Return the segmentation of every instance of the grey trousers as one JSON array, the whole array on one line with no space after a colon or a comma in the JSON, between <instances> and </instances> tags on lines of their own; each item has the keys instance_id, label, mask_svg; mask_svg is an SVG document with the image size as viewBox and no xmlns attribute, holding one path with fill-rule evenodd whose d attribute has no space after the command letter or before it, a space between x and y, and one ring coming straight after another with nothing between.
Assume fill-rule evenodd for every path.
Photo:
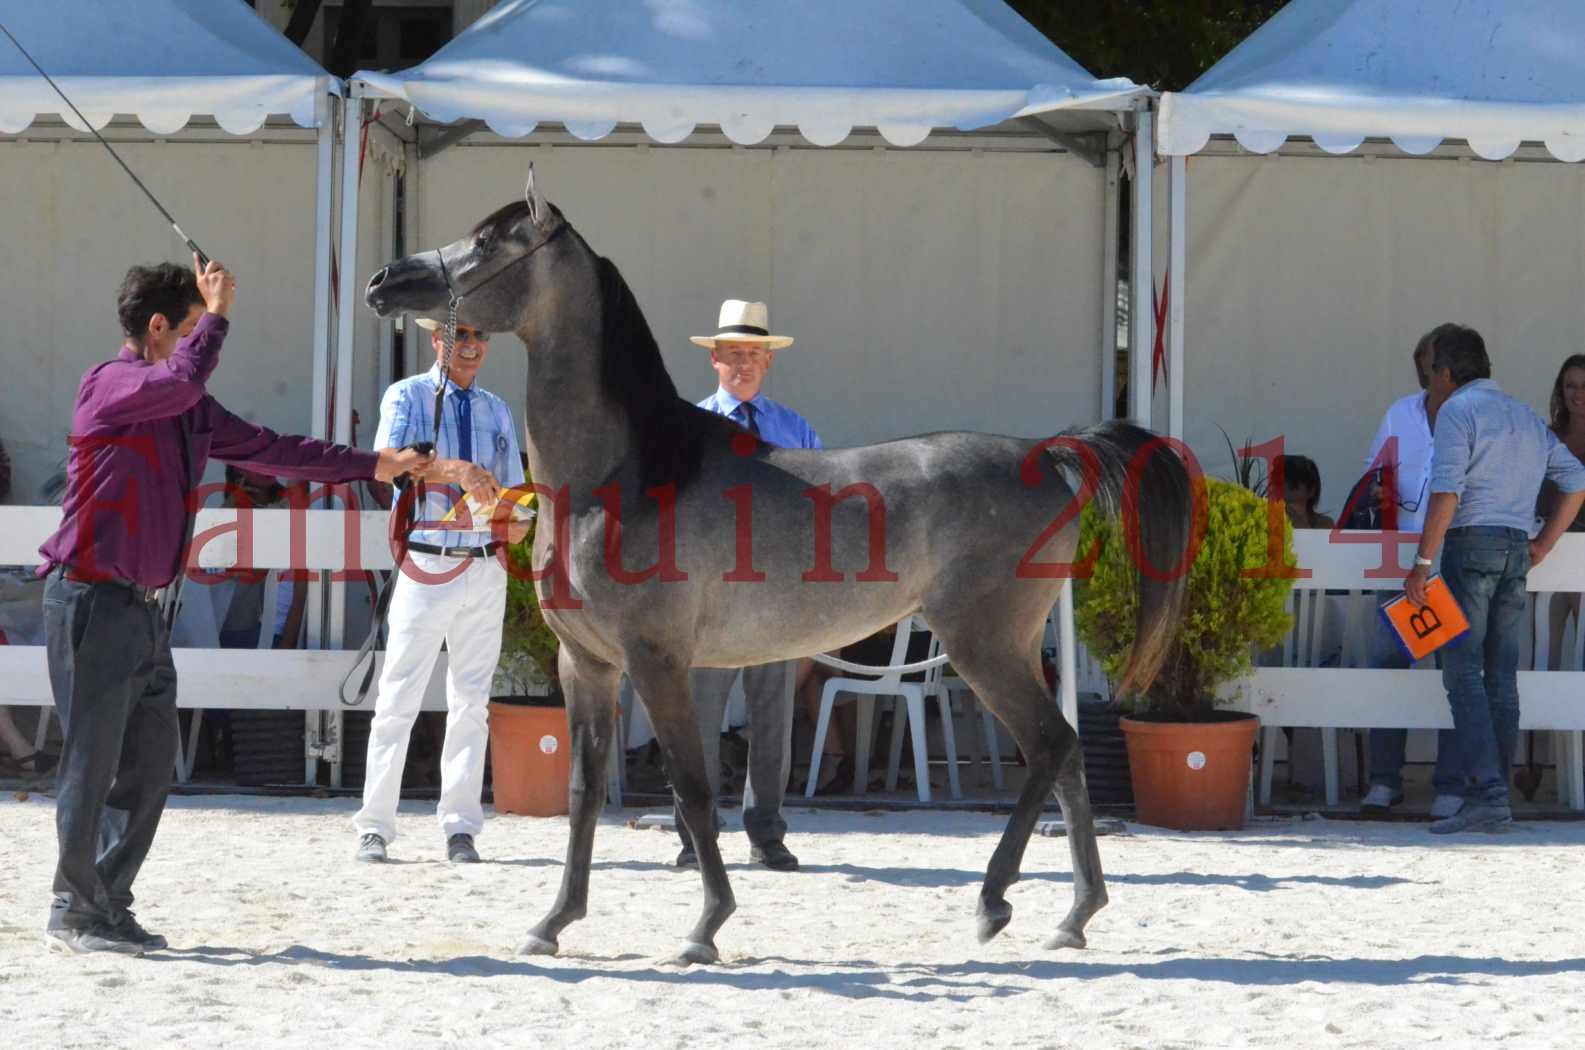
<instances>
[{"instance_id":1,"label":"grey trousers","mask_svg":"<svg viewBox=\"0 0 1585 1050\"><path fill-rule=\"evenodd\" d=\"M794 675L799 661L781 661L742 669L750 735L747 782L745 791L743 819L746 835L753 846L783 841L787 828L781 809L791 765ZM690 673L690 686L696 707L705 763L714 797L720 794L720 729L732 685L739 671L732 668L694 668ZM684 846L691 845L691 838L674 803L675 823Z\"/></svg>"},{"instance_id":2,"label":"grey trousers","mask_svg":"<svg viewBox=\"0 0 1585 1050\"><path fill-rule=\"evenodd\" d=\"M158 608L120 584L67 581L57 570L47 581L44 597L47 657L53 696L65 735L57 777L57 830L59 854L49 926L83 927L116 922L133 903L132 885L152 844L168 795L179 745L176 708L176 676Z\"/></svg>"}]
</instances>

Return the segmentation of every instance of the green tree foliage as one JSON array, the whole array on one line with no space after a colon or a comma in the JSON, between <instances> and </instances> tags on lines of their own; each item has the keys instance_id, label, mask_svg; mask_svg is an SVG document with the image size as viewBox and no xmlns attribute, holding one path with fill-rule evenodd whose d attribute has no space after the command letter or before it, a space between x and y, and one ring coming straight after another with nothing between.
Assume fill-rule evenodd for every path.
<instances>
[{"instance_id":1,"label":"green tree foliage","mask_svg":"<svg viewBox=\"0 0 1585 1050\"><path fill-rule=\"evenodd\" d=\"M1293 579L1250 577L1244 573L1268 565L1268 501L1231 482L1206 478L1206 523L1203 542L1187 576L1186 619L1180 648L1169 660L1147 698L1133 700L1133 709L1171 720L1194 721L1208 717L1221 687L1251 670L1253 647L1266 648L1280 643L1293 624L1285 609ZM1095 512L1092 505L1082 512L1079 551L1090 551L1097 540L1103 545L1090 579L1077 583L1076 627L1080 636L1115 682L1134 639L1137 601L1136 574L1118 523ZM1282 562L1293 567L1292 527L1283 516Z\"/></svg>"},{"instance_id":2,"label":"green tree foliage","mask_svg":"<svg viewBox=\"0 0 1585 1050\"><path fill-rule=\"evenodd\" d=\"M1287 0L1009 0L1010 5L1081 65L1102 78L1124 76L1161 90L1182 90L1280 9Z\"/></svg>"}]
</instances>

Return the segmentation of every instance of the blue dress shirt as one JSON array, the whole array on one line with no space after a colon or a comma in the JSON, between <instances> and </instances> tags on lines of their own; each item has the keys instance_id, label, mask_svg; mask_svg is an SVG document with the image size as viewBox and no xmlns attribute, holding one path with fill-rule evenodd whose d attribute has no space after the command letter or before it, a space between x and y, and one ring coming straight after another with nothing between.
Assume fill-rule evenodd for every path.
<instances>
[{"instance_id":1,"label":"blue dress shirt","mask_svg":"<svg viewBox=\"0 0 1585 1050\"><path fill-rule=\"evenodd\" d=\"M466 395L448 384L436 453L439 458L465 458L491 471L503 487L516 487L524 482L519 441L507 402L475 383ZM379 425L374 442L375 449L402 447L411 443L430 440L434 434L434 398L441 378L438 363L427 372L392 383L382 398ZM414 530L412 540L439 546L468 546L485 544L492 539L488 527L469 531L432 529ZM452 507L439 486L427 493L423 506L415 507L415 521L439 521ZM464 456L458 409L465 397L471 404L465 412L469 425L468 443L472 455Z\"/></svg>"},{"instance_id":2,"label":"blue dress shirt","mask_svg":"<svg viewBox=\"0 0 1585 1050\"><path fill-rule=\"evenodd\" d=\"M1450 527L1500 526L1529 531L1534 518L1536 497L1544 478L1552 480L1563 493L1585 490L1585 468L1529 406L1503 393L1495 381L1481 378L1459 387L1437 411L1429 488L1432 493L1453 493L1460 498Z\"/></svg>"},{"instance_id":3,"label":"blue dress shirt","mask_svg":"<svg viewBox=\"0 0 1585 1050\"><path fill-rule=\"evenodd\" d=\"M795 411L767 397L761 393L750 400L761 440L769 444L784 448L819 449L823 447L819 437L811 425ZM698 407L732 418L745 425L749 425L744 413L734 414L743 402L719 386L713 395L697 403Z\"/></svg>"}]
</instances>

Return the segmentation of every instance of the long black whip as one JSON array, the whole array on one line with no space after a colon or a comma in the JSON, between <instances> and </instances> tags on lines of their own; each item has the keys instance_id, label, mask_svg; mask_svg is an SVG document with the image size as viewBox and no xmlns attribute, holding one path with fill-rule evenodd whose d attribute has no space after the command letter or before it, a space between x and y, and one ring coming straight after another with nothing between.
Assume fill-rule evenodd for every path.
<instances>
[{"instance_id":1,"label":"long black whip","mask_svg":"<svg viewBox=\"0 0 1585 1050\"><path fill-rule=\"evenodd\" d=\"M29 53L4 24L0 22L0 29L22 55L59 96L93 136L110 154L170 225L176 234L198 258L200 267L207 267L211 260L180 227L174 218L106 140L92 126L82 113L49 75Z\"/></svg>"}]
</instances>

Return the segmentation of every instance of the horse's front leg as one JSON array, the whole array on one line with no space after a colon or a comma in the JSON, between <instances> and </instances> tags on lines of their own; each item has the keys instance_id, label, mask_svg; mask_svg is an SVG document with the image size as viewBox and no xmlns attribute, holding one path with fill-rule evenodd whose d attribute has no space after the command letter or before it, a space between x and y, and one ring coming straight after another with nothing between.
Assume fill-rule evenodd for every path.
<instances>
[{"instance_id":1,"label":"horse's front leg","mask_svg":"<svg viewBox=\"0 0 1585 1050\"><path fill-rule=\"evenodd\" d=\"M674 961L680 964L717 962L720 957L714 942L715 934L736 908L720 851L714 806L714 794L705 767L697 715L689 687L687 658L650 647L629 655L628 673L647 711L664 755L679 813L693 843L706 892L703 911Z\"/></svg>"},{"instance_id":2,"label":"horse's front leg","mask_svg":"<svg viewBox=\"0 0 1585 1050\"><path fill-rule=\"evenodd\" d=\"M565 643L560 650L558 662L568 715L572 753L569 793L570 799L569 842L562 882L556 901L544 919L533 928L521 950L523 954L556 954L560 931L586 913L594 831L606 797L607 765L614 732L619 673L616 667L577 654Z\"/></svg>"}]
</instances>

